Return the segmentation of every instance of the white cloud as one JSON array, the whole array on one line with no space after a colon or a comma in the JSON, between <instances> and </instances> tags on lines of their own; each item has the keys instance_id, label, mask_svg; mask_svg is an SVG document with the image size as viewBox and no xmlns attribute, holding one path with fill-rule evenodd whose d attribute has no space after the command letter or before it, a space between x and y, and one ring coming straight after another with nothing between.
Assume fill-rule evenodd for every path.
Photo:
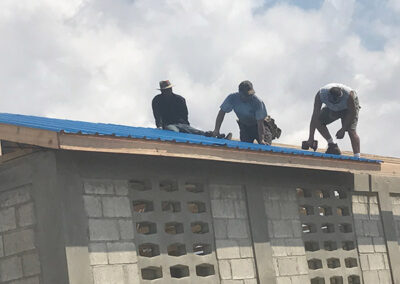
<instances>
[{"instance_id":1,"label":"white cloud","mask_svg":"<svg viewBox=\"0 0 400 284\"><path fill-rule=\"evenodd\" d=\"M265 10L261 0L170 0L166 1L146 0L89 0L59 1L39 0L35 1L0 1L0 33L3 43L0 47L0 111L144 126L153 126L153 121L150 103L160 80L170 79L175 86L174 90L187 99L191 124L206 129L212 129L219 106L228 93L235 91L240 81L246 79L253 81L257 93L265 102L269 111L284 131L280 142L295 144L306 138L313 98L319 87L330 82L341 82L352 86L358 90L362 107L359 128L363 152L400 156L400 151L395 143L386 143L387 139L397 141L396 122L400 123L397 92L400 82L396 76L400 70L400 44L399 25L377 20L370 24L386 38L383 50L372 51L363 46L361 38L354 29L356 2L347 0L326 0L319 10L304 10L299 7L279 3ZM234 114L226 116L223 131L232 131L239 137ZM341 144L346 149L351 149L347 137ZM333 135L340 125L336 124L332 128ZM397 2L391 0L388 5L393 8Z\"/></svg>"}]
</instances>

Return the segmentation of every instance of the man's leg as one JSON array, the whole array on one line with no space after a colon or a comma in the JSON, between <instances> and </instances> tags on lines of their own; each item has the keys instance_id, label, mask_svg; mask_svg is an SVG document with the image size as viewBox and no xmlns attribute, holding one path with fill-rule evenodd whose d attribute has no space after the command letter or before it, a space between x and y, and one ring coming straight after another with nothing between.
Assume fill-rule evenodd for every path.
<instances>
[{"instance_id":1,"label":"man's leg","mask_svg":"<svg viewBox=\"0 0 400 284\"><path fill-rule=\"evenodd\" d=\"M192 134L203 135L205 135L205 132L201 130L195 128L187 124L184 124L180 123L176 125L180 131L181 132Z\"/></svg>"},{"instance_id":2,"label":"man's leg","mask_svg":"<svg viewBox=\"0 0 400 284\"><path fill-rule=\"evenodd\" d=\"M170 124L170 125L165 126L165 130L168 130L176 132L180 132L178 127L174 124Z\"/></svg>"},{"instance_id":3,"label":"man's leg","mask_svg":"<svg viewBox=\"0 0 400 284\"><path fill-rule=\"evenodd\" d=\"M239 126L240 130L240 141L243 142L253 143L255 138L252 134L251 136L251 130L249 126L244 125L238 121Z\"/></svg>"},{"instance_id":4,"label":"man's leg","mask_svg":"<svg viewBox=\"0 0 400 284\"><path fill-rule=\"evenodd\" d=\"M342 153L341 152L338 146L333 140L326 125L327 125L340 118L338 113L332 111L326 107L324 107L321 111L318 121L317 129L320 133L326 140L328 143L328 147L325 153L330 154L340 155Z\"/></svg>"},{"instance_id":5,"label":"man's leg","mask_svg":"<svg viewBox=\"0 0 400 284\"><path fill-rule=\"evenodd\" d=\"M350 138L353 151L353 152L355 155L360 153L360 139L355 129L351 129L347 131L349 132L348 133Z\"/></svg>"}]
</instances>

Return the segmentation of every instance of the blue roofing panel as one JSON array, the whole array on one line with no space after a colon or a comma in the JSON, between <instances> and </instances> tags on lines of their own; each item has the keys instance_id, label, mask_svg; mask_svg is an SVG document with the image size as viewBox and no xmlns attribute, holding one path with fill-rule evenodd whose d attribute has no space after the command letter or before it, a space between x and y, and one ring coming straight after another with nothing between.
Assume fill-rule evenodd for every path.
<instances>
[{"instance_id":1,"label":"blue roofing panel","mask_svg":"<svg viewBox=\"0 0 400 284\"><path fill-rule=\"evenodd\" d=\"M33 128L42 129L58 132L73 133L79 133L89 135L114 135L118 137L128 137L142 139L152 140L171 141L181 143L198 144L212 146L224 146L230 148L279 153L326 158L367 162L374 163L379 163L382 161L363 158L358 158L349 156L326 154L318 152L307 151L281 147L255 144L231 140L219 139L211 137L207 137L199 135L189 134L151 128L136 127L112 124L96 123L49 118L43 117L22 115L16 114L0 113L0 123L22 126Z\"/></svg>"}]
</instances>

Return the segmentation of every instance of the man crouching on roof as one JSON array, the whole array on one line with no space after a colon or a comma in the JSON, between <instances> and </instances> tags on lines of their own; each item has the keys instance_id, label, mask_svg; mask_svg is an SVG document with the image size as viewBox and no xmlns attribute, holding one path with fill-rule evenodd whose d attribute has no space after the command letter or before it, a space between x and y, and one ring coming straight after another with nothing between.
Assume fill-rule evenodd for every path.
<instances>
[{"instance_id":1,"label":"man crouching on roof","mask_svg":"<svg viewBox=\"0 0 400 284\"><path fill-rule=\"evenodd\" d=\"M258 144L271 145L272 139L280 136L280 129L275 126L278 131L278 135L272 135L270 128L268 127L267 116L267 111L264 102L256 96L251 81L244 81L239 84L238 92L229 95L224 101L220 107L220 109L216 119L215 128L212 134L215 136L219 134L220 128L226 114L234 110L238 118L238 122L240 130L240 141L252 143L257 140Z\"/></svg>"},{"instance_id":2,"label":"man crouching on roof","mask_svg":"<svg viewBox=\"0 0 400 284\"><path fill-rule=\"evenodd\" d=\"M172 87L170 81L166 80L159 83L161 93L153 98L152 105L153 112L157 128L179 132L201 135L208 136L213 136L211 131L206 132L195 128L190 126L188 119L188 111L185 99L181 96L173 93ZM228 135L222 134L218 135L217 138L231 139L232 134L230 132Z\"/></svg>"},{"instance_id":3,"label":"man crouching on roof","mask_svg":"<svg viewBox=\"0 0 400 284\"><path fill-rule=\"evenodd\" d=\"M336 136L337 139L342 139L347 131L349 135L355 157L360 157L360 139L356 131L358 120L359 109L360 109L357 93L349 87L342 84L332 83L321 88L315 96L314 104L314 108L310 124L309 138L307 142L310 148L313 143L315 130L317 129L323 137L327 140L328 144L327 154L333 154L340 155L341 152L338 146L333 140L328 130L327 125L339 119L340 117L342 125L341 129L337 131ZM321 109L323 103L326 106Z\"/></svg>"}]
</instances>

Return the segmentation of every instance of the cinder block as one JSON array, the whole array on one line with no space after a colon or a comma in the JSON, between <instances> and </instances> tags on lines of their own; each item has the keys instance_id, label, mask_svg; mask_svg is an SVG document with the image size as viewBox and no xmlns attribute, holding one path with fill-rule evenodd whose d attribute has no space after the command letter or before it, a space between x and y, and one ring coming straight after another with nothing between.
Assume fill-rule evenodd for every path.
<instances>
[{"instance_id":1,"label":"cinder block","mask_svg":"<svg viewBox=\"0 0 400 284\"><path fill-rule=\"evenodd\" d=\"M273 256L287 256L286 244L284 239L273 239L271 240L271 244L272 252Z\"/></svg>"},{"instance_id":2,"label":"cinder block","mask_svg":"<svg viewBox=\"0 0 400 284\"><path fill-rule=\"evenodd\" d=\"M114 181L114 187L116 195L127 196L129 191L128 181Z\"/></svg>"},{"instance_id":3,"label":"cinder block","mask_svg":"<svg viewBox=\"0 0 400 284\"><path fill-rule=\"evenodd\" d=\"M288 257L286 258L279 258L278 261L279 275L286 276L299 275L298 266L297 258L295 257Z\"/></svg>"},{"instance_id":4,"label":"cinder block","mask_svg":"<svg viewBox=\"0 0 400 284\"><path fill-rule=\"evenodd\" d=\"M244 279L255 278L255 272L254 263L252 259L233 259L232 261L231 259L232 277L234 279Z\"/></svg>"},{"instance_id":5,"label":"cinder block","mask_svg":"<svg viewBox=\"0 0 400 284\"><path fill-rule=\"evenodd\" d=\"M240 254L241 258L250 258L254 257L252 244L251 243L249 239L240 239L242 240L238 240L238 242L240 249Z\"/></svg>"},{"instance_id":6,"label":"cinder block","mask_svg":"<svg viewBox=\"0 0 400 284\"><path fill-rule=\"evenodd\" d=\"M301 256L297 257L297 265L299 274L304 275L304 274L308 274L308 265L307 261L306 256Z\"/></svg>"},{"instance_id":7,"label":"cinder block","mask_svg":"<svg viewBox=\"0 0 400 284\"><path fill-rule=\"evenodd\" d=\"M0 232L3 232L17 228L16 227L16 222L15 211L14 207L11 207L11 208L0 210Z\"/></svg>"},{"instance_id":8,"label":"cinder block","mask_svg":"<svg viewBox=\"0 0 400 284\"><path fill-rule=\"evenodd\" d=\"M383 253L382 255L383 257L385 269L390 269L388 257L386 253Z\"/></svg>"},{"instance_id":9,"label":"cinder block","mask_svg":"<svg viewBox=\"0 0 400 284\"><path fill-rule=\"evenodd\" d=\"M375 252L386 252L386 244L384 238L380 237L377 237L373 238L373 240L374 248Z\"/></svg>"},{"instance_id":10,"label":"cinder block","mask_svg":"<svg viewBox=\"0 0 400 284\"><path fill-rule=\"evenodd\" d=\"M221 280L221 284L242 284L244 283L243 280Z\"/></svg>"},{"instance_id":11,"label":"cinder block","mask_svg":"<svg viewBox=\"0 0 400 284\"><path fill-rule=\"evenodd\" d=\"M134 239L134 233L133 222L130 220L119 220L118 222L120 231L121 239L125 240L129 240Z\"/></svg>"},{"instance_id":12,"label":"cinder block","mask_svg":"<svg viewBox=\"0 0 400 284\"><path fill-rule=\"evenodd\" d=\"M284 219L297 219L299 218L299 214L298 207L297 203L292 201L280 201L281 213L281 218Z\"/></svg>"},{"instance_id":13,"label":"cinder block","mask_svg":"<svg viewBox=\"0 0 400 284\"><path fill-rule=\"evenodd\" d=\"M385 269L385 266L383 256L384 255L376 253L374 254L370 254L368 255L368 259L369 265L371 270L381 270Z\"/></svg>"},{"instance_id":14,"label":"cinder block","mask_svg":"<svg viewBox=\"0 0 400 284\"><path fill-rule=\"evenodd\" d=\"M283 191L279 191L270 189L266 189L264 199L268 201L275 201L279 200L284 199L285 192Z\"/></svg>"},{"instance_id":15,"label":"cinder block","mask_svg":"<svg viewBox=\"0 0 400 284\"><path fill-rule=\"evenodd\" d=\"M228 231L228 237L231 238L247 238L249 237L247 229L247 220L239 219L231 219L229 220L228 221L227 229Z\"/></svg>"},{"instance_id":16,"label":"cinder block","mask_svg":"<svg viewBox=\"0 0 400 284\"><path fill-rule=\"evenodd\" d=\"M139 284L140 282L139 270L137 265L135 264L131 264L127 265L124 265L123 269L126 277L126 282L124 283L135 284Z\"/></svg>"},{"instance_id":17,"label":"cinder block","mask_svg":"<svg viewBox=\"0 0 400 284\"><path fill-rule=\"evenodd\" d=\"M370 212L370 219L373 220L379 220L379 221L381 220L380 216L380 212L378 204L370 204L369 208Z\"/></svg>"},{"instance_id":18,"label":"cinder block","mask_svg":"<svg viewBox=\"0 0 400 284\"><path fill-rule=\"evenodd\" d=\"M125 243L107 243L108 257L109 263L112 264L125 264L136 263L137 261L137 257L135 244L133 243L123 242Z\"/></svg>"},{"instance_id":19,"label":"cinder block","mask_svg":"<svg viewBox=\"0 0 400 284\"><path fill-rule=\"evenodd\" d=\"M297 239L286 239L285 242L286 249L287 255L292 256L296 256L305 255L305 250L303 240L299 238L295 238Z\"/></svg>"},{"instance_id":20,"label":"cinder block","mask_svg":"<svg viewBox=\"0 0 400 284\"><path fill-rule=\"evenodd\" d=\"M215 238L218 239L226 239L227 237L227 220L225 219L214 219L214 228Z\"/></svg>"},{"instance_id":21,"label":"cinder block","mask_svg":"<svg viewBox=\"0 0 400 284\"><path fill-rule=\"evenodd\" d=\"M243 200L244 198L243 189L242 191L242 186L238 185L210 185L210 191L211 199L226 199L239 200Z\"/></svg>"},{"instance_id":22,"label":"cinder block","mask_svg":"<svg viewBox=\"0 0 400 284\"><path fill-rule=\"evenodd\" d=\"M244 284L257 284L257 279L246 279L245 281L244 279Z\"/></svg>"},{"instance_id":23,"label":"cinder block","mask_svg":"<svg viewBox=\"0 0 400 284\"><path fill-rule=\"evenodd\" d=\"M307 275L303 275L299 276L292 276L291 278L292 284L305 284L309 282L309 276Z\"/></svg>"},{"instance_id":24,"label":"cinder block","mask_svg":"<svg viewBox=\"0 0 400 284\"><path fill-rule=\"evenodd\" d=\"M359 236L364 236L365 234L363 226L363 222L364 221L355 219L354 223L356 235Z\"/></svg>"},{"instance_id":25,"label":"cinder block","mask_svg":"<svg viewBox=\"0 0 400 284\"><path fill-rule=\"evenodd\" d=\"M378 221L368 220L367 221L363 221L363 227L365 235L366 236L376 237L380 236L379 228L379 224Z\"/></svg>"},{"instance_id":26,"label":"cinder block","mask_svg":"<svg viewBox=\"0 0 400 284\"><path fill-rule=\"evenodd\" d=\"M361 254L359 255L360 261L360 265L362 270L365 271L370 270L368 260L368 254Z\"/></svg>"},{"instance_id":27,"label":"cinder block","mask_svg":"<svg viewBox=\"0 0 400 284\"><path fill-rule=\"evenodd\" d=\"M292 226L292 221L288 220L280 220L276 221L272 221L273 227L273 233L276 238L289 238L293 237Z\"/></svg>"},{"instance_id":28,"label":"cinder block","mask_svg":"<svg viewBox=\"0 0 400 284\"><path fill-rule=\"evenodd\" d=\"M212 214L214 218L235 218L235 213L234 200L230 200L225 199L221 200L211 200Z\"/></svg>"},{"instance_id":29,"label":"cinder block","mask_svg":"<svg viewBox=\"0 0 400 284\"><path fill-rule=\"evenodd\" d=\"M3 235L4 241L4 247L5 255L11 255L30 250L35 248L34 239L34 233L32 229L26 229L24 230L15 232Z\"/></svg>"},{"instance_id":30,"label":"cinder block","mask_svg":"<svg viewBox=\"0 0 400 284\"><path fill-rule=\"evenodd\" d=\"M369 218L368 204L364 203L353 203L352 206L353 214L355 219L357 219L368 220Z\"/></svg>"},{"instance_id":31,"label":"cinder block","mask_svg":"<svg viewBox=\"0 0 400 284\"><path fill-rule=\"evenodd\" d=\"M390 272L390 270L380 270L382 271L378 271L379 282L377 283L393 283L392 278Z\"/></svg>"},{"instance_id":32,"label":"cinder block","mask_svg":"<svg viewBox=\"0 0 400 284\"><path fill-rule=\"evenodd\" d=\"M35 276L33 277L25 278L17 280L10 282L8 283L11 284L40 284L39 276Z\"/></svg>"},{"instance_id":33,"label":"cinder block","mask_svg":"<svg viewBox=\"0 0 400 284\"><path fill-rule=\"evenodd\" d=\"M96 181L85 181L84 184L84 189L85 193L90 194L97 194L102 195L106 194L110 195L114 194L114 188L113 183L109 181L104 181L98 180Z\"/></svg>"},{"instance_id":34,"label":"cinder block","mask_svg":"<svg viewBox=\"0 0 400 284\"><path fill-rule=\"evenodd\" d=\"M266 202L265 203L265 212L267 216L268 219L275 220L280 220L281 218L280 208L279 203L278 201L272 201L274 202L268 201Z\"/></svg>"},{"instance_id":35,"label":"cinder block","mask_svg":"<svg viewBox=\"0 0 400 284\"><path fill-rule=\"evenodd\" d=\"M40 263L39 258L37 253L36 252L34 253L25 255L22 257L23 271L24 276L31 276L39 274L41 271L40 267Z\"/></svg>"},{"instance_id":36,"label":"cinder block","mask_svg":"<svg viewBox=\"0 0 400 284\"><path fill-rule=\"evenodd\" d=\"M236 218L242 219L246 219L247 217L247 209L246 202L242 200L236 200L235 202L234 200L235 214Z\"/></svg>"},{"instance_id":37,"label":"cinder block","mask_svg":"<svg viewBox=\"0 0 400 284\"><path fill-rule=\"evenodd\" d=\"M301 222L298 220L292 220L291 222L292 226L293 236L295 238L301 238L302 236L302 229Z\"/></svg>"},{"instance_id":38,"label":"cinder block","mask_svg":"<svg viewBox=\"0 0 400 284\"><path fill-rule=\"evenodd\" d=\"M216 248L217 258L220 259L231 259L240 258L240 251L239 246L237 242L233 240L216 240Z\"/></svg>"},{"instance_id":39,"label":"cinder block","mask_svg":"<svg viewBox=\"0 0 400 284\"><path fill-rule=\"evenodd\" d=\"M379 280L378 271L364 271L363 274L364 280L364 284L375 284L380 283Z\"/></svg>"},{"instance_id":40,"label":"cinder block","mask_svg":"<svg viewBox=\"0 0 400 284\"><path fill-rule=\"evenodd\" d=\"M132 216L130 204L129 199L125 197L103 197L102 199L103 211L103 215L106 217L130 217Z\"/></svg>"},{"instance_id":41,"label":"cinder block","mask_svg":"<svg viewBox=\"0 0 400 284\"><path fill-rule=\"evenodd\" d=\"M276 284L292 284L291 279L291 277L277 277L276 280Z\"/></svg>"},{"instance_id":42,"label":"cinder block","mask_svg":"<svg viewBox=\"0 0 400 284\"><path fill-rule=\"evenodd\" d=\"M17 213L18 217L18 225L21 227L32 225L35 223L36 217L35 219L34 204L32 203L26 203L28 204L21 205L18 209Z\"/></svg>"},{"instance_id":43,"label":"cinder block","mask_svg":"<svg viewBox=\"0 0 400 284\"><path fill-rule=\"evenodd\" d=\"M279 276L280 275L279 273L278 258L274 257L272 259L274 270L274 274L275 276Z\"/></svg>"},{"instance_id":44,"label":"cinder block","mask_svg":"<svg viewBox=\"0 0 400 284\"><path fill-rule=\"evenodd\" d=\"M357 239L359 252L362 253L374 253L374 248L372 238L368 237L362 237L358 238Z\"/></svg>"},{"instance_id":45,"label":"cinder block","mask_svg":"<svg viewBox=\"0 0 400 284\"><path fill-rule=\"evenodd\" d=\"M108 265L106 266L94 266L93 269L94 284L125 284L124 279L124 273L123 266L121 265Z\"/></svg>"},{"instance_id":46,"label":"cinder block","mask_svg":"<svg viewBox=\"0 0 400 284\"><path fill-rule=\"evenodd\" d=\"M85 209L88 217L101 217L102 215L102 210L101 201L100 197L87 195L83 197Z\"/></svg>"},{"instance_id":47,"label":"cinder block","mask_svg":"<svg viewBox=\"0 0 400 284\"><path fill-rule=\"evenodd\" d=\"M0 236L0 257L3 257L4 255L4 254L3 239L1 235Z\"/></svg>"},{"instance_id":48,"label":"cinder block","mask_svg":"<svg viewBox=\"0 0 400 284\"><path fill-rule=\"evenodd\" d=\"M93 243L89 244L89 253L90 263L91 265L95 265L108 264L108 258L106 244L104 243Z\"/></svg>"},{"instance_id":49,"label":"cinder block","mask_svg":"<svg viewBox=\"0 0 400 284\"><path fill-rule=\"evenodd\" d=\"M219 265L220 275L221 279L232 279L232 275L231 271L230 262L227 260L221 260L219 261Z\"/></svg>"},{"instance_id":50,"label":"cinder block","mask_svg":"<svg viewBox=\"0 0 400 284\"><path fill-rule=\"evenodd\" d=\"M116 220L104 219L89 219L89 232L90 240L94 241L109 240L119 240L119 235L117 222Z\"/></svg>"},{"instance_id":51,"label":"cinder block","mask_svg":"<svg viewBox=\"0 0 400 284\"><path fill-rule=\"evenodd\" d=\"M27 202L31 199L30 192L31 186L29 185L25 185L27 186L20 187L20 188L5 192L0 194L0 208L5 207L15 206L15 205Z\"/></svg>"},{"instance_id":52,"label":"cinder block","mask_svg":"<svg viewBox=\"0 0 400 284\"><path fill-rule=\"evenodd\" d=\"M2 259L0 261L0 281L4 282L21 278L23 277L22 266L20 257L14 256L14 257Z\"/></svg>"}]
</instances>

